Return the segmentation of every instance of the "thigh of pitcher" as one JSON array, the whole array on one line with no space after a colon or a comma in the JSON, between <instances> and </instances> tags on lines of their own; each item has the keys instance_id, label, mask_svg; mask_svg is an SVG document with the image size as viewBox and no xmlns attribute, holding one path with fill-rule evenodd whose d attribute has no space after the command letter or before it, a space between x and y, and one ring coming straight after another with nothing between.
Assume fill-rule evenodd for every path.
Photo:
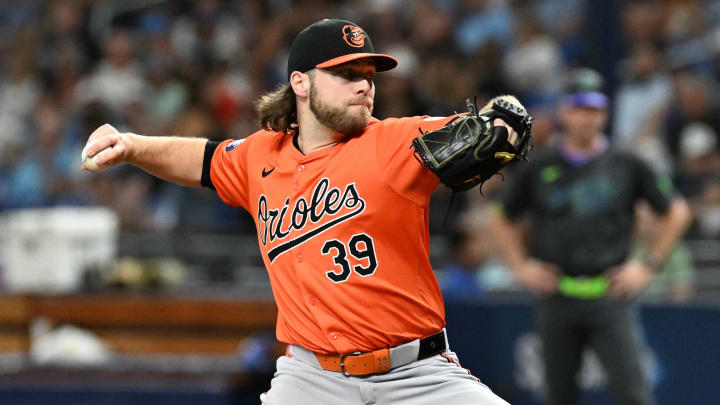
<instances>
[{"instance_id":1,"label":"thigh of pitcher","mask_svg":"<svg viewBox=\"0 0 720 405\"><path fill-rule=\"evenodd\" d=\"M372 378L376 384L375 391L378 405L438 405L508 405L508 403L495 394L483 383L460 365L456 355L450 351L392 370L387 374L376 376Z\"/></svg>"},{"instance_id":2,"label":"thigh of pitcher","mask_svg":"<svg viewBox=\"0 0 720 405\"><path fill-rule=\"evenodd\" d=\"M262 405L330 404L338 404L359 405L363 403L358 386L354 382L338 373L329 372L292 358L284 356L277 360L277 370L271 382L271 389L260 396Z\"/></svg>"},{"instance_id":3,"label":"thigh of pitcher","mask_svg":"<svg viewBox=\"0 0 720 405\"><path fill-rule=\"evenodd\" d=\"M277 370L271 382L271 389L260 397L263 405L329 404L360 405L372 404L381 405L509 405L496 395L484 384L467 370L461 367L455 354L449 352L393 369L387 373L362 377L348 377L336 372L329 372L296 359L282 356L277 362Z\"/></svg>"}]
</instances>

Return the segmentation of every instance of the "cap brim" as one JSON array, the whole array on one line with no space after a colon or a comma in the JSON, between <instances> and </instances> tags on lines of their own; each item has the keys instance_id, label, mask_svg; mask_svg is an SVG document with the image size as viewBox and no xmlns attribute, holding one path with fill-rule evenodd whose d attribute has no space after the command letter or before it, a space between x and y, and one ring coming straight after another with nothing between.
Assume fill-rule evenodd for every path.
<instances>
[{"instance_id":1,"label":"cap brim","mask_svg":"<svg viewBox=\"0 0 720 405\"><path fill-rule=\"evenodd\" d=\"M608 105L608 99L606 95L598 92L586 92L582 93L578 93L565 96L565 104L572 107L583 108L606 109Z\"/></svg>"},{"instance_id":2,"label":"cap brim","mask_svg":"<svg viewBox=\"0 0 720 405\"><path fill-rule=\"evenodd\" d=\"M398 61L393 57L385 54L369 53L352 53L346 55L340 56L329 60L315 66L317 68L326 68L339 65L345 63L359 59L366 58L373 58L375 62L376 71L381 72L390 70L394 68L398 65Z\"/></svg>"}]
</instances>

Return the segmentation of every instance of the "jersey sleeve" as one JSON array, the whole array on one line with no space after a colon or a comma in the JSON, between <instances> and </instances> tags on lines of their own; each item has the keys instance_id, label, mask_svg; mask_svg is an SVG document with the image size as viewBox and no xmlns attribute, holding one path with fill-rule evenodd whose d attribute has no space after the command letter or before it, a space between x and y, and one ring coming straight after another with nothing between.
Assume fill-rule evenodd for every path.
<instances>
[{"instance_id":1,"label":"jersey sleeve","mask_svg":"<svg viewBox=\"0 0 720 405\"><path fill-rule=\"evenodd\" d=\"M248 138L237 140L226 140L222 142L217 146L210 162L210 179L221 200L226 204L233 207L241 206L247 209L248 205L248 177L247 172L248 152L251 142L249 136Z\"/></svg>"},{"instance_id":2,"label":"jersey sleeve","mask_svg":"<svg viewBox=\"0 0 720 405\"><path fill-rule=\"evenodd\" d=\"M637 176L636 180L636 184L638 188L639 196L647 201L655 212L659 214L665 214L668 210L675 193L672 181L666 176L658 175L642 160L632 155L631 163Z\"/></svg>"},{"instance_id":3,"label":"jersey sleeve","mask_svg":"<svg viewBox=\"0 0 720 405\"><path fill-rule=\"evenodd\" d=\"M395 118L388 119L378 123L382 127L377 139L376 148L376 155L385 180L395 191L419 204L424 204L430 195L440 182L437 176L432 172L414 156L414 152L411 146L413 139L421 135L421 131L425 132L441 128L454 117L435 117L417 116L419 117Z\"/></svg>"}]
</instances>

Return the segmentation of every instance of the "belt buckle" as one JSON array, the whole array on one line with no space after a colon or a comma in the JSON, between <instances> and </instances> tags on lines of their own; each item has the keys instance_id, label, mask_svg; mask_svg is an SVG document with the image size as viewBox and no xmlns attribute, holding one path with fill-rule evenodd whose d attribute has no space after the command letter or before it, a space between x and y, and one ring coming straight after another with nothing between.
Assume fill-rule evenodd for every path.
<instances>
[{"instance_id":1,"label":"belt buckle","mask_svg":"<svg viewBox=\"0 0 720 405\"><path fill-rule=\"evenodd\" d=\"M363 353L359 352L354 352L352 353L341 353L339 359L340 371L347 377L351 377L352 375L345 371L345 366L344 361L345 357L353 355L358 355Z\"/></svg>"}]
</instances>

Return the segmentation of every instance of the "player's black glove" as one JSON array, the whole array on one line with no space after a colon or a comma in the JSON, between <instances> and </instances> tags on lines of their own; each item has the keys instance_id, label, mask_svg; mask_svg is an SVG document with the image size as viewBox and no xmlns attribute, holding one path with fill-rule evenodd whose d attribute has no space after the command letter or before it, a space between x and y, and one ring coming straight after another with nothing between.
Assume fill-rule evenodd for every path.
<instances>
[{"instance_id":1,"label":"player's black glove","mask_svg":"<svg viewBox=\"0 0 720 405\"><path fill-rule=\"evenodd\" d=\"M414 139L412 145L416 157L438 176L441 182L454 192L466 191L487 180L510 162L518 160L527 160L526 155L530 145L532 119L523 108L501 99L495 99L491 109L478 114L477 105L467 99L469 114L459 115L442 128L434 131L422 133L420 137ZM499 117L517 132L518 137L513 146L508 140L508 132L505 126L493 126L493 121Z\"/></svg>"}]
</instances>

